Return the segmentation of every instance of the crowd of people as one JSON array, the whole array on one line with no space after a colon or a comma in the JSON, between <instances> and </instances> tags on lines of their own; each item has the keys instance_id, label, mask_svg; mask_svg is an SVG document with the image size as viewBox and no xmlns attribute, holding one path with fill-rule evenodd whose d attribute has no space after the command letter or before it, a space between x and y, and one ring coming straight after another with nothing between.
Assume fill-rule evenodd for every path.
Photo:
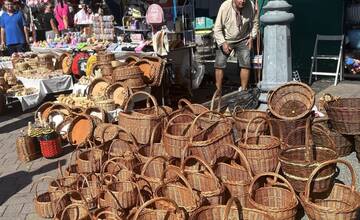
<instances>
[{"instance_id":1,"label":"crowd of people","mask_svg":"<svg viewBox=\"0 0 360 220\"><path fill-rule=\"evenodd\" d=\"M53 3L49 1L41 6L32 11L33 21L35 22L30 22L30 18L29 7L26 6L25 3L18 0L5 0L2 5L2 8L0 12L0 18L1 36L0 34L1 50L7 55L11 55L15 52L23 52L27 51L31 40L43 40L52 39L65 33L71 31L79 31L83 28L92 24L95 10L98 13L99 5L96 0L90 1L88 0L76 3L68 2L65 0L57 0ZM28 31L33 29L34 33L30 35ZM31 28L29 26L34 23Z\"/></svg>"}]
</instances>

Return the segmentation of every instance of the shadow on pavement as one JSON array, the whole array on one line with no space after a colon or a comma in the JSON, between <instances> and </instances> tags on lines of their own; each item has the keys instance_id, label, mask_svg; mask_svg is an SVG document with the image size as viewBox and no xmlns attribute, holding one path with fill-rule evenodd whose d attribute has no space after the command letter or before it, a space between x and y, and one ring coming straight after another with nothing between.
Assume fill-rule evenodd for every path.
<instances>
[{"instance_id":1,"label":"shadow on pavement","mask_svg":"<svg viewBox=\"0 0 360 220\"><path fill-rule=\"evenodd\" d=\"M16 121L10 123L3 126L0 126L0 134L3 133L8 133L13 131L24 127L27 126L28 122L34 122L34 118L33 115L29 115L29 116L23 118ZM10 117L8 120L11 119Z\"/></svg>"},{"instance_id":2,"label":"shadow on pavement","mask_svg":"<svg viewBox=\"0 0 360 220\"><path fill-rule=\"evenodd\" d=\"M35 170L30 172L24 171L20 171L4 176L0 178L0 205L1 205L14 195L33 182L33 176L48 172L52 170L57 169L58 165L58 161L54 161L54 162L45 165ZM62 166L66 163L66 159L61 159L63 160L59 160L59 161Z\"/></svg>"}]
</instances>

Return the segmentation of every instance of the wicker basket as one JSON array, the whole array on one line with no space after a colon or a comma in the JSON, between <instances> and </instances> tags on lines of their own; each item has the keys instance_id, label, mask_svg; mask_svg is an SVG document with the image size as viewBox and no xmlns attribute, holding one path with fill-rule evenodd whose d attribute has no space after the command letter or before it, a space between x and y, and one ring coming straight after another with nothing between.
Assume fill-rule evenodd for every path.
<instances>
[{"instance_id":1,"label":"wicker basket","mask_svg":"<svg viewBox=\"0 0 360 220\"><path fill-rule=\"evenodd\" d=\"M101 143L105 143L113 140L117 137L119 129L117 126L110 123L101 123L103 124L99 124L94 130L93 137L94 137L94 141L97 141Z\"/></svg>"},{"instance_id":2,"label":"wicker basket","mask_svg":"<svg viewBox=\"0 0 360 220\"><path fill-rule=\"evenodd\" d=\"M69 53L64 53L60 56L59 61L61 64L62 70L64 74L71 74L71 69L72 59L73 59L71 54Z\"/></svg>"},{"instance_id":3,"label":"wicker basket","mask_svg":"<svg viewBox=\"0 0 360 220\"><path fill-rule=\"evenodd\" d=\"M232 197L238 198L244 207L247 203L249 186L253 178L253 176L250 165L247 159L243 153L240 149L233 145L229 145L229 147L233 148L238 156L241 163L241 165L234 161L233 160L229 163L222 162L218 162L215 166L214 171L217 176L226 187Z\"/></svg>"},{"instance_id":4,"label":"wicker basket","mask_svg":"<svg viewBox=\"0 0 360 220\"><path fill-rule=\"evenodd\" d=\"M115 54L113 53L102 52L98 52L96 56L97 60L97 61L101 62L105 62L108 63L114 60L115 60Z\"/></svg>"},{"instance_id":5,"label":"wicker basket","mask_svg":"<svg viewBox=\"0 0 360 220\"><path fill-rule=\"evenodd\" d=\"M193 104L189 101L186 99L180 99L178 102L178 108L182 110L183 109L184 109L182 113L190 113L196 115L206 112L210 110L202 105L198 104Z\"/></svg>"},{"instance_id":6,"label":"wicker basket","mask_svg":"<svg viewBox=\"0 0 360 220\"><path fill-rule=\"evenodd\" d=\"M224 188L210 166L204 161L200 158L195 156L189 156L182 160L181 169L184 175L194 190L199 191L201 196L206 200L205 202L210 205L217 205L222 204L225 200L224 192ZM206 170L202 171L200 167L197 171L191 170L187 170L186 165L190 162L194 162L194 161L200 164Z\"/></svg>"},{"instance_id":7,"label":"wicker basket","mask_svg":"<svg viewBox=\"0 0 360 220\"><path fill-rule=\"evenodd\" d=\"M245 138L243 142L239 143L239 147L246 157L251 167L252 172L255 174L260 174L264 172L271 172L275 171L279 161L278 159L278 155L280 148L281 143L279 139L273 136L271 124L267 118L261 116L257 116L259 117L252 118L248 124L246 130L245 134ZM248 137L248 132L252 123L259 119L265 122L269 125L270 129L270 135L258 135L258 131L261 127L261 123L255 132L255 136L251 137Z\"/></svg>"},{"instance_id":8,"label":"wicker basket","mask_svg":"<svg viewBox=\"0 0 360 220\"><path fill-rule=\"evenodd\" d=\"M92 220L91 215L87 206L80 203L72 203L64 208L63 211L58 213L54 218L54 220L75 220L73 219L82 220Z\"/></svg>"},{"instance_id":9,"label":"wicker basket","mask_svg":"<svg viewBox=\"0 0 360 220\"><path fill-rule=\"evenodd\" d=\"M116 108L116 107L115 103L113 99L107 99L103 100L100 100L96 101L96 105L100 108L104 110L106 112L114 111Z\"/></svg>"},{"instance_id":10,"label":"wicker basket","mask_svg":"<svg viewBox=\"0 0 360 220\"><path fill-rule=\"evenodd\" d=\"M34 182L32 187L36 186L35 187L35 195L34 202L35 210L38 216L42 218L53 218L55 213L54 212L54 206L56 202L54 198L53 193L49 192L41 193L43 194L38 194L38 187L39 183L46 179L49 179L54 180L54 178L49 176L46 176L42 177L38 180ZM60 184L56 181L55 181L58 185L60 188Z\"/></svg>"},{"instance_id":11,"label":"wicker basket","mask_svg":"<svg viewBox=\"0 0 360 220\"><path fill-rule=\"evenodd\" d=\"M298 132L303 133L305 129L306 138L305 136L305 142L300 145L289 146L289 141L285 141L288 147L280 152L279 157L283 173L286 178L292 185L296 191L301 192L305 190L305 186L312 171L321 163L328 160L332 160L338 158L333 141L326 132L316 127L311 130L310 120L308 120L307 126L298 128L291 132L290 133L287 139L291 139L292 136L298 136ZM328 190L333 180L336 166L334 165L323 170L317 177L314 184L314 191L321 192ZM313 143L313 135L318 135L317 143Z\"/></svg>"},{"instance_id":12,"label":"wicker basket","mask_svg":"<svg viewBox=\"0 0 360 220\"><path fill-rule=\"evenodd\" d=\"M101 185L99 178L94 174L89 175L91 176L86 177L85 175L81 174L80 174L77 180L76 189L79 192L84 196L89 207L89 209L93 209L97 207L98 197L100 193ZM77 198L72 198L75 199Z\"/></svg>"},{"instance_id":13,"label":"wicker basket","mask_svg":"<svg viewBox=\"0 0 360 220\"><path fill-rule=\"evenodd\" d=\"M16 143L16 149L18 157L18 159L24 162L28 162L36 159L41 157L42 156L40 148L39 143L35 137L31 137L25 134L18 137L17 136Z\"/></svg>"},{"instance_id":14,"label":"wicker basket","mask_svg":"<svg viewBox=\"0 0 360 220\"><path fill-rule=\"evenodd\" d=\"M91 140L92 137L95 124L93 120L90 116L82 114L77 116L76 116L69 126L69 130L68 135L69 143L73 145L79 145Z\"/></svg>"},{"instance_id":15,"label":"wicker basket","mask_svg":"<svg viewBox=\"0 0 360 220\"><path fill-rule=\"evenodd\" d=\"M108 190L115 196L119 203L122 208L126 209L130 209L136 206L139 201L139 197L141 197L139 190L136 184L130 181L121 181L123 182L118 182L112 183L108 185ZM114 199L110 198L109 194L105 194L105 200L110 201Z\"/></svg>"},{"instance_id":16,"label":"wicker basket","mask_svg":"<svg viewBox=\"0 0 360 220\"><path fill-rule=\"evenodd\" d=\"M191 215L189 220L205 220L222 219L226 220L231 219L256 220L275 220L270 216L266 212L254 209L247 208L240 204L240 201L235 197L231 197L228 201L226 205L217 205L205 206L201 207L197 210Z\"/></svg>"},{"instance_id":17,"label":"wicker basket","mask_svg":"<svg viewBox=\"0 0 360 220\"><path fill-rule=\"evenodd\" d=\"M166 157L160 156L157 156L150 158L143 166L140 174L141 178L146 181L147 185L151 187L152 192L154 192L156 188L160 186L161 182L161 178L163 173L165 169L169 164L168 160ZM138 184L140 189L144 188L139 184Z\"/></svg>"},{"instance_id":18,"label":"wicker basket","mask_svg":"<svg viewBox=\"0 0 360 220\"><path fill-rule=\"evenodd\" d=\"M189 144L190 138L190 127L195 117L191 115L187 114L178 114L170 119L165 128L163 132L162 142L166 151L169 156L176 158L181 158L182 156L182 152L187 145Z\"/></svg>"},{"instance_id":19,"label":"wicker basket","mask_svg":"<svg viewBox=\"0 0 360 220\"><path fill-rule=\"evenodd\" d=\"M112 76L112 81L115 82L120 82L125 86L130 87L128 88L137 87L141 87L145 85L142 76L143 75L141 69L137 66L127 66L123 67L119 67L115 68L115 69Z\"/></svg>"},{"instance_id":20,"label":"wicker basket","mask_svg":"<svg viewBox=\"0 0 360 220\"><path fill-rule=\"evenodd\" d=\"M126 103L124 108L124 112L120 112L118 117L119 119L119 125L123 126L127 130L132 134L133 134L137 142L141 144L149 144L150 142L151 134L153 129L157 123L161 122L166 115L163 110L162 112L159 107L155 98L151 95L149 93L140 91L135 93L130 96ZM154 104L154 108L137 109L129 110L128 108L130 100L135 96L139 95L141 94L146 95L151 99Z\"/></svg>"},{"instance_id":21,"label":"wicker basket","mask_svg":"<svg viewBox=\"0 0 360 220\"><path fill-rule=\"evenodd\" d=\"M102 165L101 172L102 181L107 185L109 183L114 182L111 180L115 179L117 181L129 181L133 179L134 175L133 171L129 170L123 163L119 162L123 158L117 157L115 157L108 160Z\"/></svg>"},{"instance_id":22,"label":"wicker basket","mask_svg":"<svg viewBox=\"0 0 360 220\"><path fill-rule=\"evenodd\" d=\"M239 138L244 138L245 131L247 126L252 118L260 116L267 118L268 117L266 112L262 111L254 110L250 110L238 109L237 105L234 109L232 116L233 116L235 123L235 127L237 131L238 137ZM253 121L248 130L248 136L250 137L255 135L255 131L261 123L262 125L259 129L259 133L265 134L264 133L268 130L267 125L269 124L263 123L265 121L260 118L254 121Z\"/></svg>"},{"instance_id":23,"label":"wicker basket","mask_svg":"<svg viewBox=\"0 0 360 220\"><path fill-rule=\"evenodd\" d=\"M90 147L91 145L90 149L86 149L85 151L78 150L78 152L76 156L76 163L78 168L78 172L85 174L86 173L99 173L101 169L102 162L104 161L104 152L100 149L91 146L93 145L89 141Z\"/></svg>"},{"instance_id":24,"label":"wicker basket","mask_svg":"<svg viewBox=\"0 0 360 220\"><path fill-rule=\"evenodd\" d=\"M129 97L129 90L126 86L125 88L122 83L114 83L107 88L106 93L107 98L115 101L113 102L121 108L123 108L126 101Z\"/></svg>"},{"instance_id":25,"label":"wicker basket","mask_svg":"<svg viewBox=\"0 0 360 220\"><path fill-rule=\"evenodd\" d=\"M185 220L186 216L183 212L174 201L164 197L159 197L150 200L141 205L136 211L136 212L133 217L128 219L135 220L162 220L166 219L177 220ZM173 207L169 209L154 209L146 208L149 206L160 201L169 204L169 208L171 206Z\"/></svg>"},{"instance_id":26,"label":"wicker basket","mask_svg":"<svg viewBox=\"0 0 360 220\"><path fill-rule=\"evenodd\" d=\"M93 80L89 86L88 91L88 95L89 97L93 96L96 97L101 96L105 96L105 92L107 88L110 84L110 81L108 79L104 78L95 78L97 79Z\"/></svg>"},{"instance_id":27,"label":"wicker basket","mask_svg":"<svg viewBox=\"0 0 360 220\"><path fill-rule=\"evenodd\" d=\"M128 56L125 60L125 64L126 62L128 66L131 66L140 60L141 59L137 56Z\"/></svg>"},{"instance_id":28,"label":"wicker basket","mask_svg":"<svg viewBox=\"0 0 360 220\"><path fill-rule=\"evenodd\" d=\"M56 103L58 104L53 104L50 109L50 111L57 110L63 113L64 115L71 116L72 112L72 111L67 105Z\"/></svg>"},{"instance_id":29,"label":"wicker basket","mask_svg":"<svg viewBox=\"0 0 360 220\"><path fill-rule=\"evenodd\" d=\"M358 136L354 136L355 142L355 148L356 156L359 162L360 162L360 136L356 135Z\"/></svg>"},{"instance_id":30,"label":"wicker basket","mask_svg":"<svg viewBox=\"0 0 360 220\"><path fill-rule=\"evenodd\" d=\"M311 112L310 114L303 118L294 120L289 120L279 119L274 116L270 113L269 114L269 120L270 120L273 133L274 136L278 138L281 142L285 142L287 137L288 137L289 133L299 127L305 127L306 125L307 120L309 119L312 121L314 118L314 112ZM305 135L305 130L302 134L298 134L298 136L294 137L292 144L295 145L303 143ZM287 147L284 145L282 145L282 147Z\"/></svg>"},{"instance_id":31,"label":"wicker basket","mask_svg":"<svg viewBox=\"0 0 360 220\"><path fill-rule=\"evenodd\" d=\"M337 132L326 127L320 123L317 122L313 125L318 127L327 133L328 135L333 141L335 145L336 151L339 157L344 157L349 155L353 152L354 146L354 137L349 135L343 135ZM321 137L317 136L313 136L314 142L319 142L322 140L317 141L316 138L320 138L321 140Z\"/></svg>"},{"instance_id":32,"label":"wicker basket","mask_svg":"<svg viewBox=\"0 0 360 220\"><path fill-rule=\"evenodd\" d=\"M305 117L312 109L315 103L315 92L307 85L303 83L295 82L291 82L283 85L279 87L270 94L268 98L268 107L272 114L281 119L292 120L299 119Z\"/></svg>"},{"instance_id":33,"label":"wicker basket","mask_svg":"<svg viewBox=\"0 0 360 220\"><path fill-rule=\"evenodd\" d=\"M178 183L174 183L175 179L172 178L165 181L155 190L155 197L165 197L172 200L181 208L185 209L189 214L191 213L201 206L202 202L200 197L196 191L193 191L191 186L187 180L179 170L175 169L170 168L172 167L167 167L163 174L161 180L162 178L162 182L169 171L174 174L182 180L183 184ZM171 208L168 204L158 201L155 203L156 209L167 209Z\"/></svg>"},{"instance_id":34,"label":"wicker basket","mask_svg":"<svg viewBox=\"0 0 360 220\"><path fill-rule=\"evenodd\" d=\"M46 102L44 103L36 110L35 115L35 122L38 118L39 119L39 115L41 117L40 120L44 121L45 122L48 117L49 111L50 113L51 108L54 104L51 102Z\"/></svg>"},{"instance_id":35,"label":"wicker basket","mask_svg":"<svg viewBox=\"0 0 360 220\"><path fill-rule=\"evenodd\" d=\"M190 134L189 150L192 155L198 156L206 162L212 165L221 157L231 157L234 153L233 149L229 148L224 145L229 144L234 144L232 129L232 125L231 121L221 114L217 112L210 111L204 112L197 116L191 125L190 130ZM197 132L197 122L204 126L201 132ZM209 114L209 118L204 117ZM218 118L214 118L215 115Z\"/></svg>"},{"instance_id":36,"label":"wicker basket","mask_svg":"<svg viewBox=\"0 0 360 220\"><path fill-rule=\"evenodd\" d=\"M255 176L249 187L249 202L251 206L258 210L264 211L275 219L290 220L295 220L296 215L297 211L298 201L294 190L289 182L284 178L277 173L265 172L265 173ZM268 184L262 187L259 182L263 177L274 177L274 181L271 181L271 185ZM283 183L278 182L279 178Z\"/></svg>"},{"instance_id":37,"label":"wicker basket","mask_svg":"<svg viewBox=\"0 0 360 220\"><path fill-rule=\"evenodd\" d=\"M311 174L305 188L305 192L300 193L300 200L304 208L306 214L309 218L315 220L330 219L353 220L360 218L359 208L360 210L360 193L356 191L356 176L354 171L350 163L344 160L331 160L323 163L318 166ZM319 171L325 167L331 165L336 165L337 163L341 163L347 166L350 171L352 179L351 186L347 186L343 184L336 183L326 198L321 198L311 197L311 184L314 178Z\"/></svg>"},{"instance_id":38,"label":"wicker basket","mask_svg":"<svg viewBox=\"0 0 360 220\"><path fill-rule=\"evenodd\" d=\"M330 123L335 130L342 134L349 135L360 135L360 98L343 98L335 100L325 103L325 108L329 118Z\"/></svg>"}]
</instances>

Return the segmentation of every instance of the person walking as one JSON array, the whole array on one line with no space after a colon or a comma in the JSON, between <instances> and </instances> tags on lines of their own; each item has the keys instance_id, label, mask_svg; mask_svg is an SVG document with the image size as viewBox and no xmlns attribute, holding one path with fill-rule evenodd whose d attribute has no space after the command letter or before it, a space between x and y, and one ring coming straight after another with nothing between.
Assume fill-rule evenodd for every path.
<instances>
[{"instance_id":1,"label":"person walking","mask_svg":"<svg viewBox=\"0 0 360 220\"><path fill-rule=\"evenodd\" d=\"M28 30L26 26L26 22L23 13L15 8L14 2L11 0L4 1L5 11L1 17L0 21L1 33L1 48L5 48L5 45L10 56L11 55L16 52L24 52L27 50L29 42L29 37Z\"/></svg>"},{"instance_id":2,"label":"person walking","mask_svg":"<svg viewBox=\"0 0 360 220\"><path fill-rule=\"evenodd\" d=\"M220 7L213 29L214 33L214 38L217 44L218 48L216 51L216 55L214 67L215 67L216 88L221 91L224 71L227 65L228 58L235 55L237 58L238 64L241 69L240 74L241 86L238 91L247 90L248 86L251 65L250 62L250 52L252 48L253 40L256 36L258 30L259 22L258 15L256 11L254 3L250 0L225 0Z\"/></svg>"},{"instance_id":3,"label":"person walking","mask_svg":"<svg viewBox=\"0 0 360 220\"><path fill-rule=\"evenodd\" d=\"M47 3L45 6L44 11L44 13L39 16L40 18L40 22L43 33L44 31L43 35L45 39L44 40L50 39L54 39L56 35L59 35L58 26L58 25L53 13L53 7L51 3Z\"/></svg>"}]
</instances>

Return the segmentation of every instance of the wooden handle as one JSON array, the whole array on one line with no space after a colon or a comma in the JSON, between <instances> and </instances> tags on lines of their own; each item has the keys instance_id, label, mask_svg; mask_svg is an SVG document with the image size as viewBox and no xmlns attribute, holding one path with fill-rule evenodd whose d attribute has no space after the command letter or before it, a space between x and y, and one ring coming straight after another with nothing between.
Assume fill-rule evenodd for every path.
<instances>
[{"instance_id":1,"label":"wooden handle","mask_svg":"<svg viewBox=\"0 0 360 220\"><path fill-rule=\"evenodd\" d=\"M239 215L237 216L241 216L240 214L242 211L242 207L240 201L235 197L231 197L228 201L226 205L224 215L223 220L227 220L229 219L229 215L232 205L232 204L236 204L238 211Z\"/></svg>"},{"instance_id":2,"label":"wooden handle","mask_svg":"<svg viewBox=\"0 0 360 220\"><path fill-rule=\"evenodd\" d=\"M152 199L144 203L136 212L133 218L133 220L137 220L140 214L143 210L144 209L150 205L158 201L165 201L171 203L171 205L175 208L175 212L178 213L182 212L181 211L177 204L172 200L164 197L158 197L153 199Z\"/></svg>"},{"instance_id":3,"label":"wooden handle","mask_svg":"<svg viewBox=\"0 0 360 220\"><path fill-rule=\"evenodd\" d=\"M155 97L148 93L144 91L139 91L137 92L136 92L130 95L128 99L126 101L124 109L124 112L127 112L128 110L128 106L131 99L135 96L142 94L147 96L151 99L153 103L155 108L155 112L157 116L160 116L159 106L155 98Z\"/></svg>"}]
</instances>

